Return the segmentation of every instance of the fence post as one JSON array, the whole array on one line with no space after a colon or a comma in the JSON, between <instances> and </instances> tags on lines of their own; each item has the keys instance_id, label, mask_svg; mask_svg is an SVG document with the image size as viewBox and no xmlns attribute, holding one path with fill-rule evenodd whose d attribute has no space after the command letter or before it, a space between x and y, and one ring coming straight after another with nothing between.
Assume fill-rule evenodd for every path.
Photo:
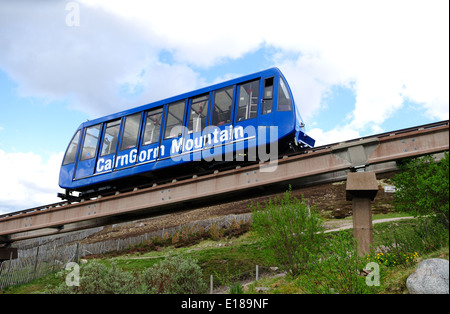
<instances>
[{"instance_id":1,"label":"fence post","mask_svg":"<svg viewBox=\"0 0 450 314\"><path fill-rule=\"evenodd\" d=\"M257 264L256 266L256 281L258 281L259 275L259 268Z\"/></svg>"},{"instance_id":2,"label":"fence post","mask_svg":"<svg viewBox=\"0 0 450 314\"><path fill-rule=\"evenodd\" d=\"M33 278L34 279L36 278L36 274L38 262L39 250L40 246L38 246L37 249L35 261L34 265Z\"/></svg>"},{"instance_id":3,"label":"fence post","mask_svg":"<svg viewBox=\"0 0 450 314\"><path fill-rule=\"evenodd\" d=\"M213 294L213 275L210 275L210 294Z\"/></svg>"},{"instance_id":4,"label":"fence post","mask_svg":"<svg viewBox=\"0 0 450 314\"><path fill-rule=\"evenodd\" d=\"M73 262L78 263L79 257L79 250L80 244L81 243L77 242L76 247L76 249Z\"/></svg>"}]
</instances>

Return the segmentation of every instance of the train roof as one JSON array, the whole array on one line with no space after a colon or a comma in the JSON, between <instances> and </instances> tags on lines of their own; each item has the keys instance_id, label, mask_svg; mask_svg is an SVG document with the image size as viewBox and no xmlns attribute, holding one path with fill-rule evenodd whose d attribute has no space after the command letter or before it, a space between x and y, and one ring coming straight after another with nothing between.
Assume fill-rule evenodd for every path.
<instances>
[{"instance_id":1,"label":"train roof","mask_svg":"<svg viewBox=\"0 0 450 314\"><path fill-rule=\"evenodd\" d=\"M90 120L81 124L80 127L85 127L93 125L107 121L116 119L135 113L149 109L155 107L161 106L165 104L175 102L179 100L210 92L211 91L223 88L228 86L233 85L252 80L264 75L274 75L278 74L284 78L282 73L277 67L273 67L268 69L243 76L219 83L181 94L160 100L115 113L101 117Z\"/></svg>"}]
</instances>

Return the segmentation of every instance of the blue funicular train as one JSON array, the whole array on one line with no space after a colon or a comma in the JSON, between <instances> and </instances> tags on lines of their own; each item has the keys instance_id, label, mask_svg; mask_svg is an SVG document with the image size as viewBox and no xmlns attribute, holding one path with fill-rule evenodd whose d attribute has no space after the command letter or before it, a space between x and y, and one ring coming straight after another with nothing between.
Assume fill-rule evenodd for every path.
<instances>
[{"instance_id":1,"label":"blue funicular train","mask_svg":"<svg viewBox=\"0 0 450 314\"><path fill-rule=\"evenodd\" d=\"M64 199L73 198L72 191L80 192L79 197L97 196L121 189L142 185L150 185L157 180L172 178L183 173L194 174L235 162L261 159L255 154L257 148L275 145L278 156L290 150L300 150L314 146L314 140L306 135L298 104L294 102L293 95L285 78L278 68L271 68L266 70L193 91L83 123L78 127L66 151L60 171L59 184L67 193L57 195Z\"/></svg>"}]
</instances>

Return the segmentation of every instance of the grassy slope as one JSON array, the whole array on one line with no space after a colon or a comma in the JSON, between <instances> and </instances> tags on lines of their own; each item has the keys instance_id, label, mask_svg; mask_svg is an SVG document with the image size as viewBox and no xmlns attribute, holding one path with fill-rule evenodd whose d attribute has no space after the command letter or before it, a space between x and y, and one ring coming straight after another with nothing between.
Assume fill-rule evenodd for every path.
<instances>
[{"instance_id":1,"label":"grassy slope","mask_svg":"<svg viewBox=\"0 0 450 314\"><path fill-rule=\"evenodd\" d=\"M276 274L268 268L273 265L268 264L262 245L251 231L237 237L228 238L222 238L218 241L204 240L196 244L185 247L176 248L172 246L164 247L156 251L150 251L140 250L140 252L128 253L114 257L105 256L98 259L104 263L109 264L114 261L123 271L139 272L146 268L151 266L170 254L191 256L196 259L203 270L205 281L209 282L210 275L214 275L214 286L227 285L238 282L246 282L254 280L255 265L259 265L261 280L246 285L245 291L252 293L258 292L257 287L270 287L270 293L303 293L296 279L288 276L273 276ZM432 257L438 257L448 259L449 251L447 247L426 256L422 256L411 267L390 267L385 269L385 275L383 279L381 293L403 293L407 292L405 283L407 278L415 269L420 260ZM59 284L57 277L53 274L30 283L5 289L1 293L15 294L42 293L46 287ZM374 224L374 241L377 241L376 237L377 233L397 227L401 224L408 224L408 221ZM386 215L377 215L374 219L386 218ZM339 220L342 225L346 220ZM351 223L351 219L346 221Z\"/></svg>"}]
</instances>

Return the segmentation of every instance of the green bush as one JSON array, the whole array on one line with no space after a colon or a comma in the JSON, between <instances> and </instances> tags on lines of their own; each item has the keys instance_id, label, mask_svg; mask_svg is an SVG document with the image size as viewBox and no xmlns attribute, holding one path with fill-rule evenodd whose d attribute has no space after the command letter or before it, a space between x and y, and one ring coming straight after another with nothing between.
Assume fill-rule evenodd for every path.
<instances>
[{"instance_id":1,"label":"green bush","mask_svg":"<svg viewBox=\"0 0 450 314\"><path fill-rule=\"evenodd\" d=\"M79 273L79 286L68 286L65 281L66 276L70 273L67 270L60 273L61 278L63 282L55 288L46 291L47 293L56 294L127 294L142 293L146 292L146 288L140 284L138 284L132 274L119 270L114 263L109 267L97 261L92 261L81 267Z\"/></svg>"},{"instance_id":2,"label":"green bush","mask_svg":"<svg viewBox=\"0 0 450 314\"><path fill-rule=\"evenodd\" d=\"M343 294L357 294L374 293L377 289L377 285L368 285L366 281L366 277L362 275L362 271L365 267L367 263L366 259L358 254L357 241L350 232L344 231L328 235L324 244L324 249L313 254L309 263L309 270L298 277L299 284L304 292L309 293L332 294L336 293Z\"/></svg>"},{"instance_id":3,"label":"green bush","mask_svg":"<svg viewBox=\"0 0 450 314\"><path fill-rule=\"evenodd\" d=\"M169 257L158 264L148 268L141 273L134 275L128 272L119 270L114 262L110 267L96 261L92 261L87 264L82 266L79 270L79 286L68 286L66 283L66 277L71 275L69 271L62 271L59 275L62 282L59 286L47 290L46 293L55 294L125 294L168 293L180 294L189 293L189 294L205 292L207 287L203 280L202 272L196 261L189 258L177 257Z\"/></svg>"},{"instance_id":4,"label":"green bush","mask_svg":"<svg viewBox=\"0 0 450 314\"><path fill-rule=\"evenodd\" d=\"M207 288L206 284L203 279L201 268L198 266L197 261L187 257L172 256L167 258L158 264L144 270L141 277L142 283L151 288L153 293L164 294L192 294L205 292Z\"/></svg>"},{"instance_id":5,"label":"green bush","mask_svg":"<svg viewBox=\"0 0 450 314\"><path fill-rule=\"evenodd\" d=\"M410 213L416 216L428 216L443 224L448 231L449 227L449 155L447 151L441 160L436 162L432 156L426 156L414 159L400 166L402 172L394 177L392 180L396 188L394 195L394 201L397 210Z\"/></svg>"},{"instance_id":6,"label":"green bush","mask_svg":"<svg viewBox=\"0 0 450 314\"><path fill-rule=\"evenodd\" d=\"M448 247L449 243L449 237L448 230L441 224L431 219L423 218L410 223L399 224L394 228L380 232L376 230L377 246L378 253L373 256L387 266L400 265L404 264L407 265L412 262L411 257L418 255L422 256L439 249L443 247Z\"/></svg>"},{"instance_id":7,"label":"green bush","mask_svg":"<svg viewBox=\"0 0 450 314\"><path fill-rule=\"evenodd\" d=\"M274 264L286 269L292 275L297 275L307 266L310 259L310 255L320 248L323 238L323 224L316 207L310 208L303 197L299 200L292 195L291 188L282 197L278 197L265 203L264 208L258 204L252 207L253 219L252 228L261 238L267 250L268 256Z\"/></svg>"}]
</instances>

